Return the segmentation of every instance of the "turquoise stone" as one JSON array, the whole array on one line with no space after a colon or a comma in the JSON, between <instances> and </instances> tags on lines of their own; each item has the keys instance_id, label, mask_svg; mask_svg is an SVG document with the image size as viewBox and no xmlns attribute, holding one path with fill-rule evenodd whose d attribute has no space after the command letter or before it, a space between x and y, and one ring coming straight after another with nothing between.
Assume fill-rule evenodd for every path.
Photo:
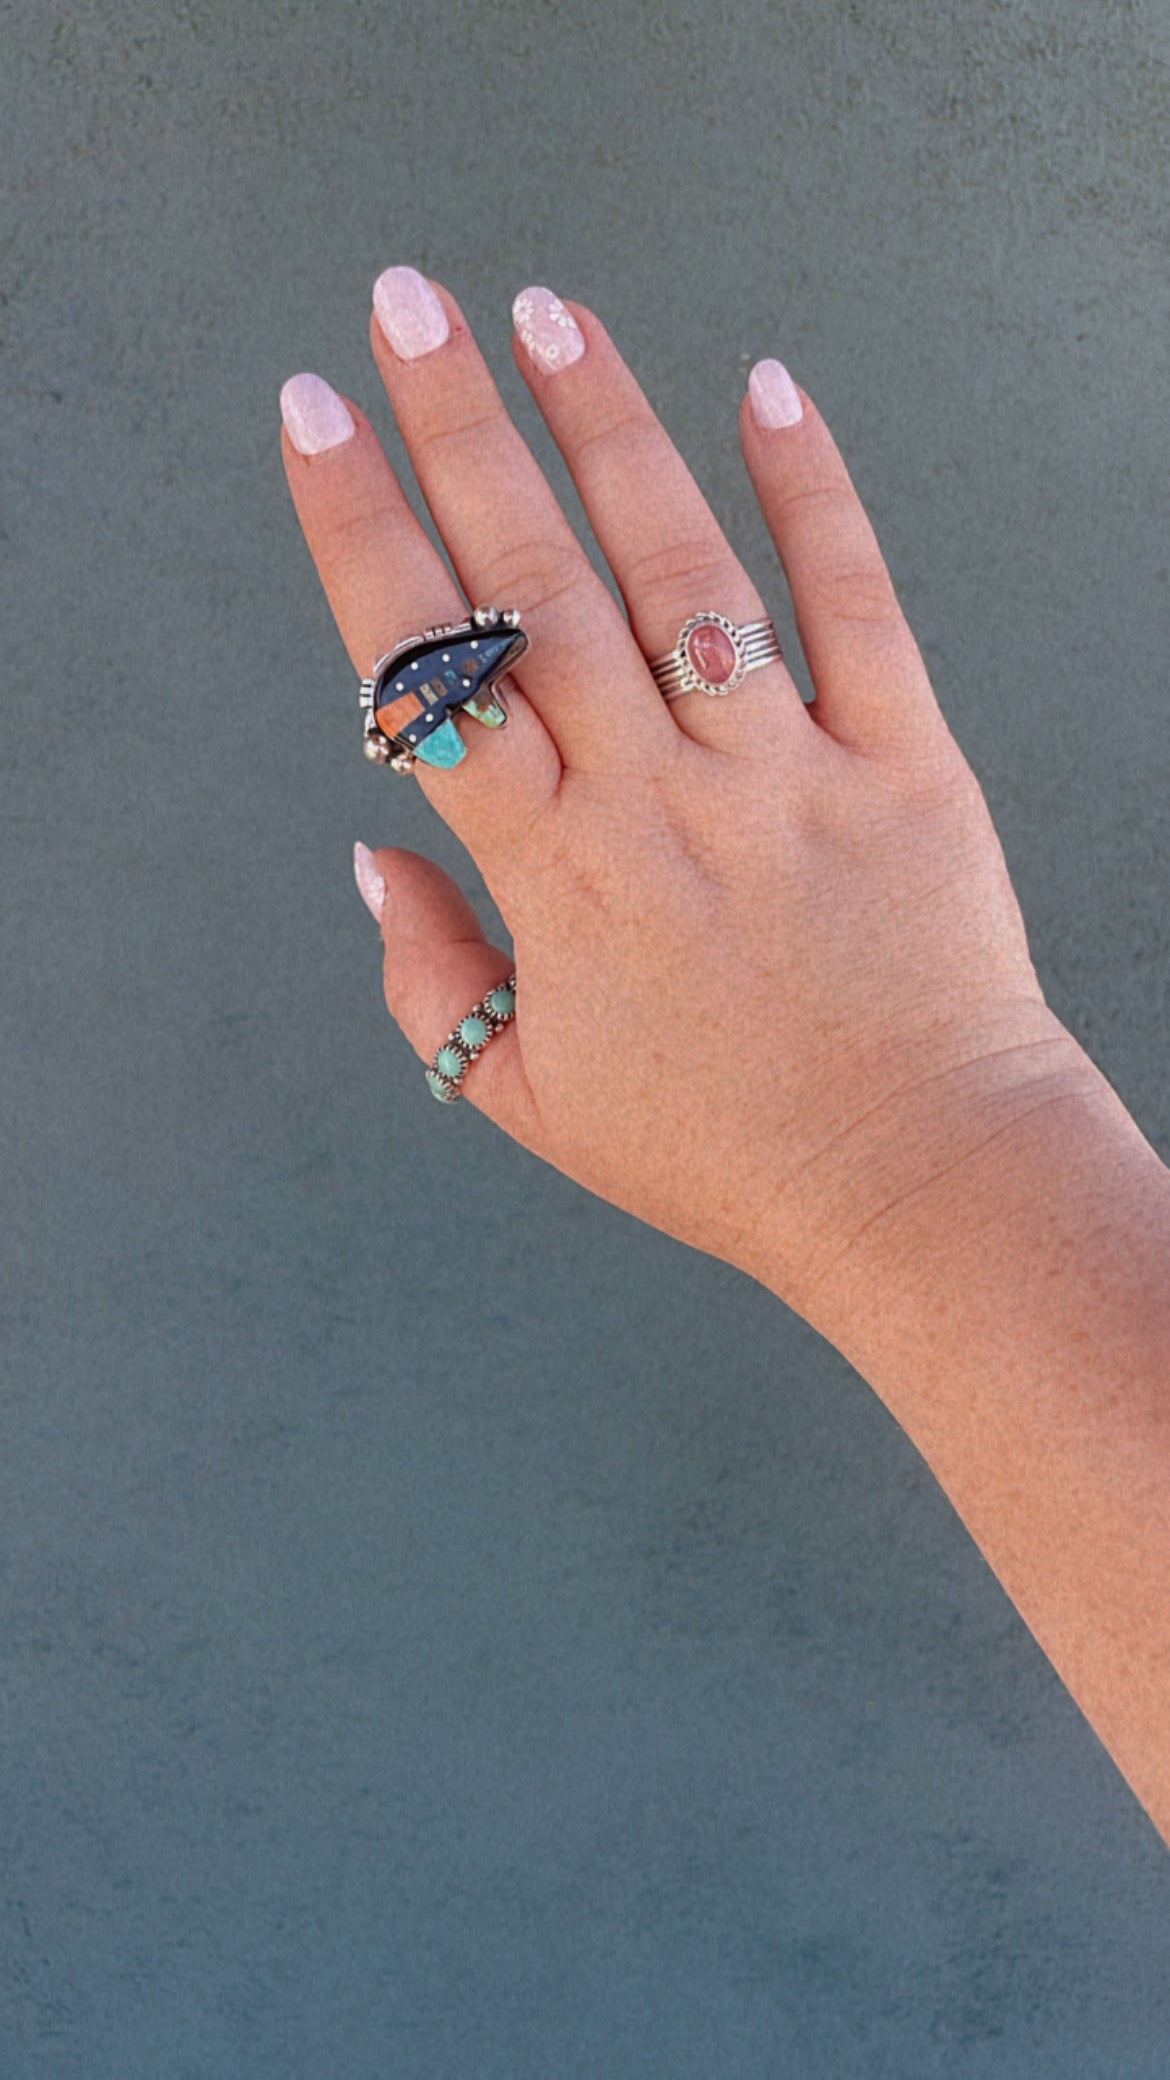
<instances>
[{"instance_id":1,"label":"turquoise stone","mask_svg":"<svg viewBox=\"0 0 1170 2080\"><path fill-rule=\"evenodd\" d=\"M488 1039L489 1029L484 1019L474 1014L469 1014L462 1020L458 1029L459 1036L468 1047L479 1047Z\"/></svg>"},{"instance_id":2,"label":"turquoise stone","mask_svg":"<svg viewBox=\"0 0 1170 2080\"><path fill-rule=\"evenodd\" d=\"M498 696L490 695L485 697L471 698L462 703L463 709L485 725L494 728L502 727L507 722L507 712Z\"/></svg>"},{"instance_id":3,"label":"turquoise stone","mask_svg":"<svg viewBox=\"0 0 1170 2080\"><path fill-rule=\"evenodd\" d=\"M462 1076L465 1064L463 1056L453 1047L445 1046L438 1053L436 1060L437 1069L452 1080L457 1080Z\"/></svg>"},{"instance_id":4,"label":"turquoise stone","mask_svg":"<svg viewBox=\"0 0 1170 2080\"><path fill-rule=\"evenodd\" d=\"M515 1009L515 993L509 986L503 985L491 991L486 999L487 1006L500 1018L508 1017Z\"/></svg>"},{"instance_id":5,"label":"turquoise stone","mask_svg":"<svg viewBox=\"0 0 1170 2080\"><path fill-rule=\"evenodd\" d=\"M428 1069L426 1073L426 1080L433 1095L442 1102L453 1102L458 1094L450 1089L443 1078L432 1069Z\"/></svg>"},{"instance_id":6,"label":"turquoise stone","mask_svg":"<svg viewBox=\"0 0 1170 2080\"><path fill-rule=\"evenodd\" d=\"M466 755L466 748L453 721L448 717L428 735L411 746L418 759L438 768L449 768L458 764Z\"/></svg>"}]
</instances>

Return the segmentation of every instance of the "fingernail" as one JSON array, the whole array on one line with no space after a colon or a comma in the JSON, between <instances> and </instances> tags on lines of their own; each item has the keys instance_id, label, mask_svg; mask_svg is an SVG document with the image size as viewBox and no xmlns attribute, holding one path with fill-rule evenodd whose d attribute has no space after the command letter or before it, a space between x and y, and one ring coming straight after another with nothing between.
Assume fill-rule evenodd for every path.
<instances>
[{"instance_id":1,"label":"fingernail","mask_svg":"<svg viewBox=\"0 0 1170 2080\"><path fill-rule=\"evenodd\" d=\"M377 868L373 854L362 842L356 842L354 849L354 874L359 892L375 920L380 923L386 893L385 884Z\"/></svg>"},{"instance_id":2,"label":"fingernail","mask_svg":"<svg viewBox=\"0 0 1170 2080\"><path fill-rule=\"evenodd\" d=\"M341 444L352 437L355 431L353 418L341 397L319 375L306 372L291 376L283 385L280 395L280 407L283 421L294 447L303 455L311 455Z\"/></svg>"},{"instance_id":3,"label":"fingernail","mask_svg":"<svg viewBox=\"0 0 1170 2080\"><path fill-rule=\"evenodd\" d=\"M775 359L763 359L755 364L749 374L749 392L753 416L757 425L764 430L774 430L798 423L803 415L802 402L793 380L782 363Z\"/></svg>"},{"instance_id":4,"label":"fingernail","mask_svg":"<svg viewBox=\"0 0 1170 2080\"><path fill-rule=\"evenodd\" d=\"M383 334L396 354L405 361L419 358L441 346L449 338L449 326L442 304L428 281L412 267L397 266L386 269L373 285L373 301L376 315Z\"/></svg>"},{"instance_id":5,"label":"fingernail","mask_svg":"<svg viewBox=\"0 0 1170 2080\"><path fill-rule=\"evenodd\" d=\"M519 293L513 302L512 315L515 329L530 356L543 373L555 373L575 363L585 353L585 339L578 325L557 296L546 287L531 286Z\"/></svg>"}]
</instances>

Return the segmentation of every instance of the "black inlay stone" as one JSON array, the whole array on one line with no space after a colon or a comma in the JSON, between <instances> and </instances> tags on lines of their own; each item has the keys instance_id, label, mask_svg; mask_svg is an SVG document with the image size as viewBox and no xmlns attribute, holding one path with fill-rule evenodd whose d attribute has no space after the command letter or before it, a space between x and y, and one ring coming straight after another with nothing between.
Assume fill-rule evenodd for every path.
<instances>
[{"instance_id":1,"label":"black inlay stone","mask_svg":"<svg viewBox=\"0 0 1170 2080\"><path fill-rule=\"evenodd\" d=\"M409 733L411 744L427 736L467 701L486 698L496 680L524 653L530 641L524 631L515 628L477 632L473 635L428 641L404 652L381 674L375 684L372 705L374 710L394 696L393 689L401 679L404 691L426 685L430 701L428 712L414 723ZM417 662L419 672L410 670Z\"/></svg>"}]
</instances>

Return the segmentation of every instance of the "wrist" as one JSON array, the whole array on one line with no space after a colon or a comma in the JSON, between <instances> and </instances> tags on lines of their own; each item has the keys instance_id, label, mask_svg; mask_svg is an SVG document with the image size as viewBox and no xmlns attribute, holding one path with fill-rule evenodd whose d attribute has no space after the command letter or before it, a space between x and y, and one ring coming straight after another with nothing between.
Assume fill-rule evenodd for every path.
<instances>
[{"instance_id":1,"label":"wrist","mask_svg":"<svg viewBox=\"0 0 1170 2080\"><path fill-rule=\"evenodd\" d=\"M1155 1248L1164 1248L1170 1211L1170 1175L1100 1071L1056 1019L1046 1012L1048 1030L954 1068L868 1124L865 1136L840 1154L835 1183L838 1204L852 1213L819 1233L787 1298L877 1386L911 1371L929 1345L940 1365L997 1344L1010 1318L1024 1334L1047 1302L1059 1309L1064 1285L1098 1259L1120 1267L1134 1260L1135 1239L1155 1234Z\"/></svg>"},{"instance_id":2,"label":"wrist","mask_svg":"<svg viewBox=\"0 0 1170 2080\"><path fill-rule=\"evenodd\" d=\"M925 1293L968 1236L995 1224L1016 1178L1034 1176L1036 1162L1067 1137L1138 1132L1100 1072L1049 1008L1039 1001L975 1034L963 1032L948 1045L902 1059L887 1078L888 1094L800 1160L794 1177L786 1168L760 1230L762 1241L756 1260L746 1268L842 1349L855 1341L855 1327L876 1313L888 1318L895 1295Z\"/></svg>"}]
</instances>

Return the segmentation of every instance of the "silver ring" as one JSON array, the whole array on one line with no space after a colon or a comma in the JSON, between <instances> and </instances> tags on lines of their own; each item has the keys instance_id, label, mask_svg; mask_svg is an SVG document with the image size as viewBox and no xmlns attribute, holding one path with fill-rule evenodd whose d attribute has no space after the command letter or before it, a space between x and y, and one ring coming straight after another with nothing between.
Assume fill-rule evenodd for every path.
<instances>
[{"instance_id":1,"label":"silver ring","mask_svg":"<svg viewBox=\"0 0 1170 2080\"><path fill-rule=\"evenodd\" d=\"M693 616L683 625L672 651L648 665L664 698L669 701L691 691L719 698L736 690L748 672L772 661L781 660L783 655L771 618L740 625L713 611L704 611Z\"/></svg>"},{"instance_id":2,"label":"silver ring","mask_svg":"<svg viewBox=\"0 0 1170 2080\"><path fill-rule=\"evenodd\" d=\"M438 1050L431 1066L426 1072L426 1081L433 1096L442 1103L457 1102L463 1095L461 1087L467 1070L497 1033L515 1017L517 978L514 972L505 981L497 985L467 1013Z\"/></svg>"}]
</instances>

